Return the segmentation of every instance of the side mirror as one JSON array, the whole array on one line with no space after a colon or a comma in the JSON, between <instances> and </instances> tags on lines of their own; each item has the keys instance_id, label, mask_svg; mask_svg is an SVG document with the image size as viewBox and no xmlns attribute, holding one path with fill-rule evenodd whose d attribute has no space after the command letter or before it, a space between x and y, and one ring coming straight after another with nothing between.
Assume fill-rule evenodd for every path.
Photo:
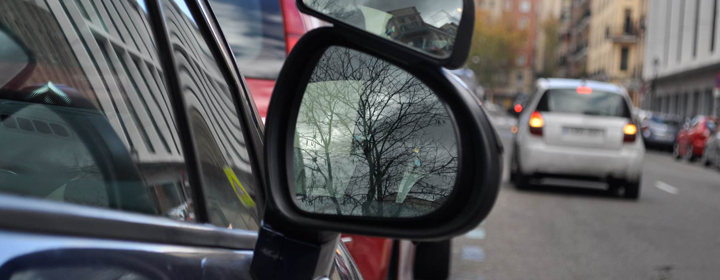
<instances>
[{"instance_id":1,"label":"side mirror","mask_svg":"<svg viewBox=\"0 0 720 280\"><path fill-rule=\"evenodd\" d=\"M268 215L284 221L271 225L327 231L423 240L446 239L471 230L489 214L498 193L502 167L501 146L487 115L472 93L466 90L441 67L418 60L402 60L403 51L389 49L379 52L335 27L312 30L300 40L286 62L277 81L268 113L265 140L266 167L270 201Z\"/></svg>"},{"instance_id":2,"label":"side mirror","mask_svg":"<svg viewBox=\"0 0 720 280\"><path fill-rule=\"evenodd\" d=\"M337 27L343 29L370 40L381 40L386 44L398 45L411 50L413 54L420 58L451 69L458 68L464 64L469 53L471 39L474 22L474 6L472 0L371 0L367 1L347 0L296 0L299 10L332 23Z\"/></svg>"}]
</instances>

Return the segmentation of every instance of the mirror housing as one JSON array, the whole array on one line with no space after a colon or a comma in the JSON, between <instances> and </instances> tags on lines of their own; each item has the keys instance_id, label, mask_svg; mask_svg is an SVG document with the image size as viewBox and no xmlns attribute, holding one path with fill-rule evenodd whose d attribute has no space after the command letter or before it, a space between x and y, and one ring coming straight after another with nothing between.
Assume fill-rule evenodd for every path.
<instances>
[{"instance_id":1,"label":"mirror housing","mask_svg":"<svg viewBox=\"0 0 720 280\"><path fill-rule=\"evenodd\" d=\"M478 102L474 94L462 85L455 76L439 66L408 52L404 46L392 45L388 48L386 42L374 40L368 42L352 33L336 27L325 27L311 31L301 38L284 64L274 90L267 117L265 139L266 184L269 198L265 219L273 228L291 232L300 228L320 231L349 233L419 240L433 240L446 239L466 232L477 226L489 213L498 194L503 165L501 144L487 114ZM332 46L348 48L383 60L411 74L432 89L448 111L458 139L458 171L453 190L443 205L429 214L416 217L374 217L321 214L306 212L299 208L295 201L293 156L295 128L304 94L312 73L325 51Z\"/></svg>"},{"instance_id":2,"label":"mirror housing","mask_svg":"<svg viewBox=\"0 0 720 280\"><path fill-rule=\"evenodd\" d=\"M462 10L460 13L460 18L455 35L454 42L449 56L437 56L430 53L403 43L379 36L346 22L311 8L307 6L303 0L296 0L296 4L299 10L303 13L311 15L333 24L333 26L360 38L365 42L370 42L377 43L385 47L381 49L392 47L395 48L399 46L418 59L424 60L425 62L450 69L456 69L462 67L465 63L469 55L473 34L473 30L475 22L475 11L474 0L456 0L462 3ZM434 0L415 0L416 2L427 1L425 2L435 3L440 1ZM381 0L384 1L398 1L396 0Z\"/></svg>"}]
</instances>

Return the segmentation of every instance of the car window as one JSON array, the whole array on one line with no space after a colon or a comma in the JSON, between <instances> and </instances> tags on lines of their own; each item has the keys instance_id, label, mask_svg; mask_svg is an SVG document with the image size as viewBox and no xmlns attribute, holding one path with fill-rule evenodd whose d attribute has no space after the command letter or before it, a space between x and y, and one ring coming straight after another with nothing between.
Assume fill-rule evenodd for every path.
<instances>
[{"instance_id":1,"label":"car window","mask_svg":"<svg viewBox=\"0 0 720 280\"><path fill-rule=\"evenodd\" d=\"M536 110L540 112L549 112L590 115L597 116L620 117L631 118L630 111L622 95L595 90L588 94L583 94L579 93L574 89L553 89L545 92L538 103Z\"/></svg>"},{"instance_id":2,"label":"car window","mask_svg":"<svg viewBox=\"0 0 720 280\"><path fill-rule=\"evenodd\" d=\"M219 23L223 28L224 35L234 54L240 69L246 78L276 79L285 58L286 49L283 21L280 5L280 0L211 0L210 5Z\"/></svg>"},{"instance_id":3,"label":"car window","mask_svg":"<svg viewBox=\"0 0 720 280\"><path fill-rule=\"evenodd\" d=\"M231 95L230 87L220 71L220 66L208 46L215 42L206 42L199 30L196 21L201 19L193 19L184 0L162 0L162 6L169 33L189 118L200 166L206 206L210 221L213 225L228 228L258 230L259 218L257 203L259 198L258 185L251 168L247 145L238 114Z\"/></svg>"},{"instance_id":4,"label":"car window","mask_svg":"<svg viewBox=\"0 0 720 280\"><path fill-rule=\"evenodd\" d=\"M175 122L158 57L143 1L125 0L99 2L88 7L87 1L35 1L9 0L0 2L0 39L10 43L12 51L0 51L0 147L0 192L48 200L166 216L179 220L194 220L193 200Z\"/></svg>"}]
</instances>

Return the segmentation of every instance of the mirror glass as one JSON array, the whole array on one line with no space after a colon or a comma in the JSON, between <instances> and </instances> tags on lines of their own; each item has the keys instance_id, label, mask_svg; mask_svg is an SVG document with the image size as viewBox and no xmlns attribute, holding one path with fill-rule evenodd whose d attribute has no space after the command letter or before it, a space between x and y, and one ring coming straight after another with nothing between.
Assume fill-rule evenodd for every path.
<instances>
[{"instance_id":1,"label":"mirror glass","mask_svg":"<svg viewBox=\"0 0 720 280\"><path fill-rule=\"evenodd\" d=\"M463 0L303 0L304 4L309 8L343 22L381 37L404 44L439 58L448 58L452 51L461 17L463 6Z\"/></svg>"},{"instance_id":2,"label":"mirror glass","mask_svg":"<svg viewBox=\"0 0 720 280\"><path fill-rule=\"evenodd\" d=\"M452 191L458 171L458 143L450 115L444 105L430 88L409 73L383 60L348 48L334 46L327 49L313 71L304 93L295 128L293 158L294 185L297 205L304 211L326 214L374 217L415 217L428 214L442 205Z\"/></svg>"}]
</instances>

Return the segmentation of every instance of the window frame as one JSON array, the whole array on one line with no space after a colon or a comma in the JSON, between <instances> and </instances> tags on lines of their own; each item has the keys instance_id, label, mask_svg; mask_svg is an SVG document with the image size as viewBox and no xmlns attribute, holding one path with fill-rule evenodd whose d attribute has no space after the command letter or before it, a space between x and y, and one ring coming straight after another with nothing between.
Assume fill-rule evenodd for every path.
<instances>
[{"instance_id":1,"label":"window frame","mask_svg":"<svg viewBox=\"0 0 720 280\"><path fill-rule=\"evenodd\" d=\"M183 222L157 216L51 201L0 193L0 231L12 230L84 237L104 238L170 244L253 250L259 232L239 229L226 229L207 224L207 210L199 173L199 165L190 128L184 99L176 94L170 96L171 108L175 114L181 149L185 157L185 161L196 207L196 222ZM212 28L211 20L218 26L213 14L207 13L209 4L202 0L187 0L188 7L198 26L199 31L216 59L220 71L227 82L243 133L246 138L252 171L257 180L257 191L260 196L257 202L261 218L264 211L265 192L262 165L262 125L251 99L245 82L230 55L229 46L216 28ZM160 59L166 88L169 93L181 92L178 73L171 50L170 40L159 0L146 0L148 16ZM255 121L252 127L249 120ZM200 5L205 5L203 12Z\"/></svg>"}]
</instances>

